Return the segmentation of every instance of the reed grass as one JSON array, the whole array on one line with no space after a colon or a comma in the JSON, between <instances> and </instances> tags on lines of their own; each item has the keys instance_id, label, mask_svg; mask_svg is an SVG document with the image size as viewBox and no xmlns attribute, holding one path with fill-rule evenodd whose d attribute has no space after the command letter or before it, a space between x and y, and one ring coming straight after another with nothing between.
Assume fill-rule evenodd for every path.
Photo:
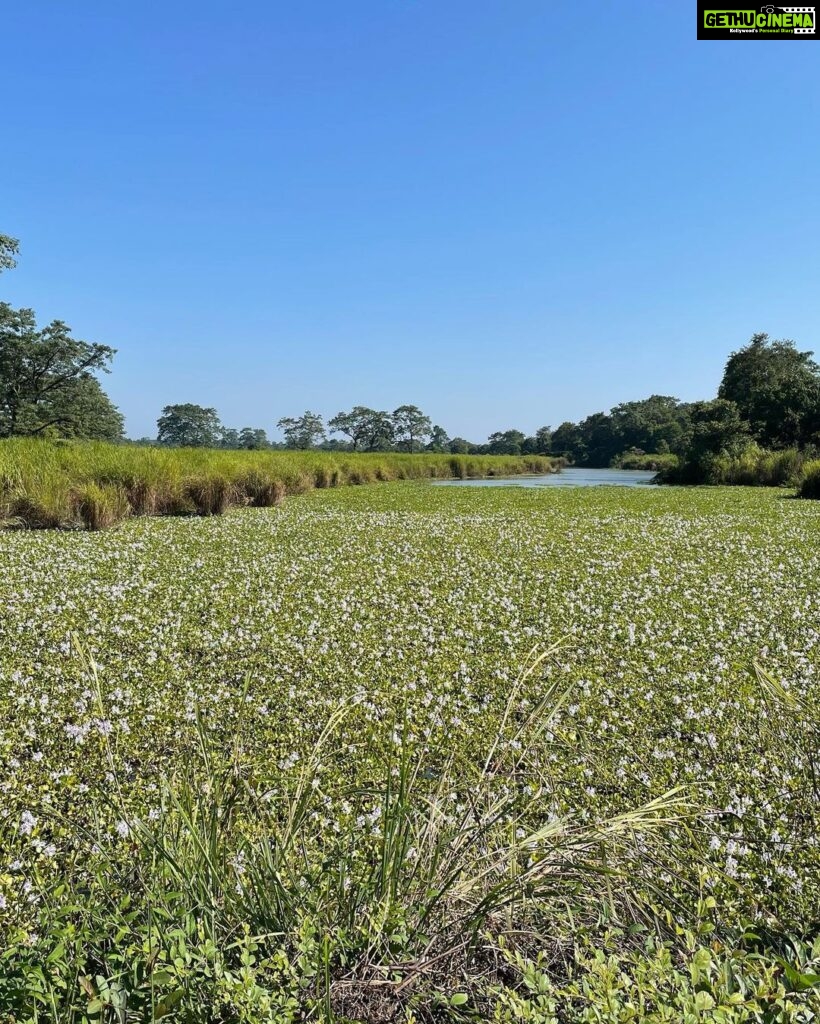
<instances>
[{"instance_id":1,"label":"reed grass","mask_svg":"<svg viewBox=\"0 0 820 1024\"><path fill-rule=\"evenodd\" d=\"M409 479L462 478L555 472L560 469L560 460L539 456L522 457L384 453L374 454L324 452L236 451L150 448L97 442L60 442L22 438L0 441L0 518L6 525L33 528L65 528L106 529L129 515L218 515L235 506L272 507L287 495L322 488Z\"/></svg>"}]
</instances>

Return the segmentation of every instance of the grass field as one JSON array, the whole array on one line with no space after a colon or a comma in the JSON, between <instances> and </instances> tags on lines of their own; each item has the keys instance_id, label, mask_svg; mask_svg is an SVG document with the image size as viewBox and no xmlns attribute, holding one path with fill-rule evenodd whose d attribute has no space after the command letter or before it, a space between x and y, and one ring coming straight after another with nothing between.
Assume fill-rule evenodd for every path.
<instances>
[{"instance_id":1,"label":"grass field","mask_svg":"<svg viewBox=\"0 0 820 1024\"><path fill-rule=\"evenodd\" d=\"M207 1022L495 1020L500 1021L810 1021L820 1010L820 832L820 712L820 506L765 488L456 489L407 482L381 487L318 490L288 499L278 508L244 508L216 518L133 519L110 533L9 531L0 535L0 1022L152 1021Z\"/></svg>"},{"instance_id":2,"label":"grass field","mask_svg":"<svg viewBox=\"0 0 820 1024\"><path fill-rule=\"evenodd\" d=\"M55 442L26 438L0 440L0 526L39 528L106 529L133 515L217 515L237 506L274 507L288 494L299 494L310 490L409 479L485 477L559 471L563 459L537 456L479 456L385 453L372 454L313 451L248 451L147 447L96 442Z\"/></svg>"}]
</instances>

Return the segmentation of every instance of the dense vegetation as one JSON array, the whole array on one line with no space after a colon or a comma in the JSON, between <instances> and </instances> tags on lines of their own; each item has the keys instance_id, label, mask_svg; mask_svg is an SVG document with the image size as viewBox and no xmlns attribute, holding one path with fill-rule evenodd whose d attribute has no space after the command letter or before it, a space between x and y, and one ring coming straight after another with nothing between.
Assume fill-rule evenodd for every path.
<instances>
[{"instance_id":1,"label":"dense vegetation","mask_svg":"<svg viewBox=\"0 0 820 1024\"><path fill-rule=\"evenodd\" d=\"M275 510L243 509L220 518L134 519L109 533L0 533L2 631L0 686L0 1018L4 1024L167 1021L182 1024L267 1024L297 1020L607 1022L809 1022L820 1010L818 790L820 649L820 518L815 503L787 500L775 489L460 489L407 484L304 493Z\"/></svg>"},{"instance_id":2,"label":"dense vegetation","mask_svg":"<svg viewBox=\"0 0 820 1024\"><path fill-rule=\"evenodd\" d=\"M384 453L378 455L318 452L229 451L128 446L85 442L70 443L18 438L0 441L0 525L40 528L71 528L104 529L131 515L217 515L236 505L267 507L279 504L287 493L379 481L451 477L459 478L557 472L561 460L539 457L503 457Z\"/></svg>"},{"instance_id":3,"label":"dense vegetation","mask_svg":"<svg viewBox=\"0 0 820 1024\"><path fill-rule=\"evenodd\" d=\"M799 351L793 342L756 334L747 345L729 356L716 399L686 403L664 394L616 405L608 413L596 412L578 423L564 422L554 430L546 424L529 436L516 428L491 433L484 444L451 437L416 405L404 404L390 412L359 405L330 417L326 426L322 415L307 409L302 415L278 418L283 441L271 442L264 427L231 428L223 424L216 409L189 402L165 405L157 422L157 437L139 439L137 445L261 450L271 449L527 456L556 456L581 466L649 466L660 469L665 483L785 483L802 486L802 463L820 455L820 369L809 351ZM123 441L123 418L102 390L97 374L108 371L115 349L75 339L66 324L58 320L39 330L32 310L0 303L0 437L33 436ZM15 266L18 247L16 240L0 234L0 271ZM789 462L797 469L789 476L771 470ZM801 490L807 497L813 490L811 483ZM789 450L792 456L771 455Z\"/></svg>"}]
</instances>

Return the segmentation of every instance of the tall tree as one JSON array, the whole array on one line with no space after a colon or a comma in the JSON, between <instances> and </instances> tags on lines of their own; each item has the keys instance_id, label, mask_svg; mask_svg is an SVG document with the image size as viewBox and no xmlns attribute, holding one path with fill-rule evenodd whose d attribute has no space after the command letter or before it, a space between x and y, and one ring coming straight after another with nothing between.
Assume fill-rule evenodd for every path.
<instances>
[{"instance_id":1,"label":"tall tree","mask_svg":"<svg viewBox=\"0 0 820 1024\"><path fill-rule=\"evenodd\" d=\"M522 447L527 437L519 430L512 429L502 432L495 432L488 437L488 450L490 454L499 454L517 455L521 454Z\"/></svg>"},{"instance_id":2,"label":"tall tree","mask_svg":"<svg viewBox=\"0 0 820 1024\"><path fill-rule=\"evenodd\" d=\"M219 446L223 448L234 450L240 448L239 431L235 428L230 428L222 426L219 438Z\"/></svg>"},{"instance_id":3,"label":"tall tree","mask_svg":"<svg viewBox=\"0 0 820 1024\"><path fill-rule=\"evenodd\" d=\"M580 463L584 461L586 456L586 448L578 424L568 421L564 421L554 430L552 438L552 452L557 455L563 456L571 461Z\"/></svg>"},{"instance_id":4,"label":"tall tree","mask_svg":"<svg viewBox=\"0 0 820 1024\"><path fill-rule=\"evenodd\" d=\"M753 335L749 344L732 354L727 362L718 394L719 398L734 402L742 418L748 421L755 437L762 446L779 448L807 443L820 428L820 368L809 351L799 352L791 340L770 340L765 332Z\"/></svg>"},{"instance_id":5,"label":"tall tree","mask_svg":"<svg viewBox=\"0 0 820 1024\"><path fill-rule=\"evenodd\" d=\"M547 455L551 453L552 449L552 430L550 426L546 425L541 427L536 431L535 438L536 445L535 450L537 454Z\"/></svg>"},{"instance_id":6,"label":"tall tree","mask_svg":"<svg viewBox=\"0 0 820 1024\"><path fill-rule=\"evenodd\" d=\"M751 441L748 422L741 417L739 410L734 402L720 398L709 401L700 401L691 404L691 423L688 435L679 448L684 465L696 470L696 476L715 458L721 456L737 456L747 448Z\"/></svg>"},{"instance_id":7,"label":"tall tree","mask_svg":"<svg viewBox=\"0 0 820 1024\"><path fill-rule=\"evenodd\" d=\"M393 435L397 447L403 451L412 452L420 450L423 446L424 440L429 437L432 431L432 420L427 416L415 405L402 405L393 411L392 416Z\"/></svg>"},{"instance_id":8,"label":"tall tree","mask_svg":"<svg viewBox=\"0 0 820 1024\"><path fill-rule=\"evenodd\" d=\"M341 433L349 437L353 450L366 451L380 451L389 449L393 441L393 423L389 413L356 405L349 413L341 412L327 422L332 432Z\"/></svg>"},{"instance_id":9,"label":"tall tree","mask_svg":"<svg viewBox=\"0 0 820 1024\"><path fill-rule=\"evenodd\" d=\"M427 447L429 451L439 453L450 451L451 440L442 426L436 425L431 428L430 441Z\"/></svg>"},{"instance_id":10,"label":"tall tree","mask_svg":"<svg viewBox=\"0 0 820 1024\"><path fill-rule=\"evenodd\" d=\"M6 269L11 269L15 267L17 262L16 257L19 252L19 243L17 239L1 234L0 235L0 272Z\"/></svg>"},{"instance_id":11,"label":"tall tree","mask_svg":"<svg viewBox=\"0 0 820 1024\"><path fill-rule=\"evenodd\" d=\"M217 447L222 430L216 409L188 403L165 406L157 422L158 430L158 440L160 444L177 447Z\"/></svg>"},{"instance_id":12,"label":"tall tree","mask_svg":"<svg viewBox=\"0 0 820 1024\"><path fill-rule=\"evenodd\" d=\"M43 434L47 432L65 436L95 436L118 437L121 433L121 419L94 377L94 372L106 372L116 350L110 347L73 338L69 327L63 321L53 321L41 330L37 328L34 312L30 309L15 309L6 303L0 303L0 436Z\"/></svg>"},{"instance_id":13,"label":"tall tree","mask_svg":"<svg viewBox=\"0 0 820 1024\"><path fill-rule=\"evenodd\" d=\"M290 449L306 450L317 447L326 437L322 416L308 410L298 417L282 417L276 425L284 432L285 446Z\"/></svg>"},{"instance_id":14,"label":"tall tree","mask_svg":"<svg viewBox=\"0 0 820 1024\"><path fill-rule=\"evenodd\" d=\"M269 448L269 443L265 429L259 428L244 427L239 431L238 446L243 449L252 450L259 450Z\"/></svg>"}]
</instances>

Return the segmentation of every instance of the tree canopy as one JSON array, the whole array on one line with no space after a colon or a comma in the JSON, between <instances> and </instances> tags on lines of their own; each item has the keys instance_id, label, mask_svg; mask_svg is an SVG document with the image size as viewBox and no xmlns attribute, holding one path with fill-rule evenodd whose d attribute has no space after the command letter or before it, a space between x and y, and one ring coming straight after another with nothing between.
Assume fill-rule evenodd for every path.
<instances>
[{"instance_id":1,"label":"tree canopy","mask_svg":"<svg viewBox=\"0 0 820 1024\"><path fill-rule=\"evenodd\" d=\"M307 409L300 417L282 417L276 425L283 431L286 448L305 450L316 447L326 437L322 416Z\"/></svg>"},{"instance_id":2,"label":"tree canopy","mask_svg":"<svg viewBox=\"0 0 820 1024\"><path fill-rule=\"evenodd\" d=\"M820 430L820 367L812 358L813 352L798 350L791 340L769 340L767 333L754 334L747 345L729 356L718 392L718 397L735 403L741 417L747 421L756 440L764 447L779 448L809 443Z\"/></svg>"},{"instance_id":3,"label":"tree canopy","mask_svg":"<svg viewBox=\"0 0 820 1024\"><path fill-rule=\"evenodd\" d=\"M216 409L191 403L183 403L165 406L157 422L159 444L179 447L217 447L220 441L221 425Z\"/></svg>"},{"instance_id":4,"label":"tree canopy","mask_svg":"<svg viewBox=\"0 0 820 1024\"><path fill-rule=\"evenodd\" d=\"M0 234L0 272L7 269L11 269L15 267L17 262L16 257L19 252L19 244L18 240L6 235Z\"/></svg>"},{"instance_id":5,"label":"tree canopy","mask_svg":"<svg viewBox=\"0 0 820 1024\"><path fill-rule=\"evenodd\" d=\"M7 303L0 303L0 436L56 434L62 436L117 440L121 438L123 425L122 417L104 393L94 374L100 371L106 372L115 350L108 346L72 338L70 327L57 319L39 330L32 309L15 309Z\"/></svg>"}]
</instances>

